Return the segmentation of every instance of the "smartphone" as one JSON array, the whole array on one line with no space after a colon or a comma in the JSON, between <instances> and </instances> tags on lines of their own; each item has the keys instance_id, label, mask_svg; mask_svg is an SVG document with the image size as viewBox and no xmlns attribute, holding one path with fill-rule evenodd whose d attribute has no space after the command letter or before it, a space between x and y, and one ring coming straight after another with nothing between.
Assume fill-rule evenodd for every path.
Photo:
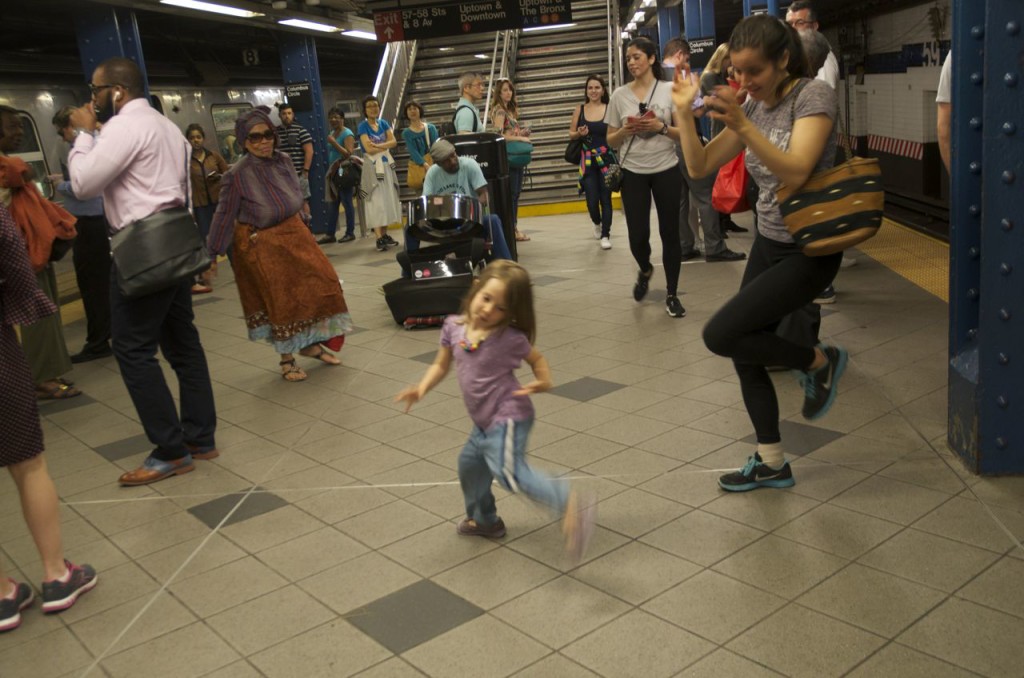
<instances>
[{"instance_id":1,"label":"smartphone","mask_svg":"<svg viewBox=\"0 0 1024 678\"><path fill-rule=\"evenodd\" d=\"M647 105L641 104L642 109L642 114L639 116L627 116L627 122L634 123L643 120L651 119L655 117L655 113L653 111L646 108Z\"/></svg>"}]
</instances>

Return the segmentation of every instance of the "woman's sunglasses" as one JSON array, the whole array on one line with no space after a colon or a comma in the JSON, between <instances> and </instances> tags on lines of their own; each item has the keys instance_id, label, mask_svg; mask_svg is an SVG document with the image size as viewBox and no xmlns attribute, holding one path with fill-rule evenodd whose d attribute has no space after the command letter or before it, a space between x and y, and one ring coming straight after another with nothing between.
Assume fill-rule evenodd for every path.
<instances>
[{"instance_id":1,"label":"woman's sunglasses","mask_svg":"<svg viewBox=\"0 0 1024 678\"><path fill-rule=\"evenodd\" d=\"M262 133L254 132L248 134L246 138L247 142L255 144L263 140L269 141L274 139L276 134L274 130L270 129Z\"/></svg>"}]
</instances>

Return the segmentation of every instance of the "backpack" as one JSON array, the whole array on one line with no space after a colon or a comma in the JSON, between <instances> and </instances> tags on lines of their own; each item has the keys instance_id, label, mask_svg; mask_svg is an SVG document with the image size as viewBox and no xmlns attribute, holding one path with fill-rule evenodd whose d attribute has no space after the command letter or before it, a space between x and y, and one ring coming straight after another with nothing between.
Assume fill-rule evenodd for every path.
<instances>
[{"instance_id":1,"label":"backpack","mask_svg":"<svg viewBox=\"0 0 1024 678\"><path fill-rule=\"evenodd\" d=\"M450 122L441 123L438 127L439 134L443 137L452 135L457 133L456 124L455 124L458 113L463 109L468 109L474 111L472 132L477 132L479 125L479 119L474 107L466 105L457 107Z\"/></svg>"}]
</instances>

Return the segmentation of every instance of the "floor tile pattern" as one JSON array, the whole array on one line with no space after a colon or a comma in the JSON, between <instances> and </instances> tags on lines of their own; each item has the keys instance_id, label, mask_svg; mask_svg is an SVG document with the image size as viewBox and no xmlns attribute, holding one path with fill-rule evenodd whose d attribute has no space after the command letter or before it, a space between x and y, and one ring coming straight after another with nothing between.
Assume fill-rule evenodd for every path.
<instances>
[{"instance_id":1,"label":"floor tile pattern","mask_svg":"<svg viewBox=\"0 0 1024 678\"><path fill-rule=\"evenodd\" d=\"M732 365L703 347L701 328L738 285L744 264L691 262L684 266L680 286L689 315L680 321L666 316L660 265L642 304L630 296L635 273L620 214L614 219L611 251L600 250L585 214L522 219L533 241L520 244L521 261L532 272L538 317L538 348L549 361L557 388L535 397L536 421L529 447L535 464L598 499L598 524L590 549L579 565L566 560L558 518L518 497L495 490L509 534L501 540L459 537L454 526L464 513L455 463L470 426L456 381L451 376L406 414L393 395L419 379L437 351L438 331L405 331L394 324L379 288L398 274L393 253L376 253L372 238L323 246L340 274L356 327L348 336L338 368L299 358L310 379L298 385L282 381L271 348L248 342L228 264L195 309L218 403L220 458L196 463L196 471L146 487L119 488L115 478L142 461L150 449L112 358L77 365L71 376L86 396L40 403L49 467L59 491L66 555L98 567L101 584L62 615L43 616L37 606L26 611L21 629L0 635L0 674L4 678L127 677L508 676L555 678L643 676L1019 676L1023 665L1024 479L973 477L945 447L947 305L861 252L837 277L838 302L823 312L822 338L848 347L852 358L833 411L813 424L800 418L802 393L790 373L775 373L783 440L797 479L795 487L733 495L717 488L717 475L740 466L756 447ZM11 576L38 583L42 568L11 479L0 476L0 561ZM83 321L65 327L69 347L84 340ZM730 248L749 252L752 234L731 236Z\"/></svg>"}]
</instances>

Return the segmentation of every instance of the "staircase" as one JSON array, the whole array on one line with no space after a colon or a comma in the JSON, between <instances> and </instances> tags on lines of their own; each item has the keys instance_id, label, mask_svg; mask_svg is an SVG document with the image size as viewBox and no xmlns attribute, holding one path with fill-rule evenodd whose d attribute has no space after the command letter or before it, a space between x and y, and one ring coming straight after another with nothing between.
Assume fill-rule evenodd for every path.
<instances>
[{"instance_id":1,"label":"staircase","mask_svg":"<svg viewBox=\"0 0 1024 678\"><path fill-rule=\"evenodd\" d=\"M584 103L586 75L598 73L608 81L608 63L607 48L612 37L607 17L605 0L573 0L572 12L575 25L567 28L520 33L517 58L513 70L520 110L519 120L530 123L535 150L519 204L548 203L579 199L577 188L578 170L564 161L564 153L573 109Z\"/></svg>"},{"instance_id":2,"label":"staircase","mask_svg":"<svg viewBox=\"0 0 1024 678\"><path fill-rule=\"evenodd\" d=\"M425 120L437 126L452 119L460 95L457 82L458 78L465 71L479 71L486 81L490 69L496 34L490 32L457 38L435 38L418 41L416 57L412 72L405 88L405 101L414 100L421 104L425 111ZM397 119L393 121L399 145L393 152L401 184L401 200L413 199L417 194L406 187L405 180L407 169L408 154L400 135L404 125L404 101ZM478 104L482 114L484 108L484 101ZM477 58L478 54L487 58Z\"/></svg>"}]
</instances>

